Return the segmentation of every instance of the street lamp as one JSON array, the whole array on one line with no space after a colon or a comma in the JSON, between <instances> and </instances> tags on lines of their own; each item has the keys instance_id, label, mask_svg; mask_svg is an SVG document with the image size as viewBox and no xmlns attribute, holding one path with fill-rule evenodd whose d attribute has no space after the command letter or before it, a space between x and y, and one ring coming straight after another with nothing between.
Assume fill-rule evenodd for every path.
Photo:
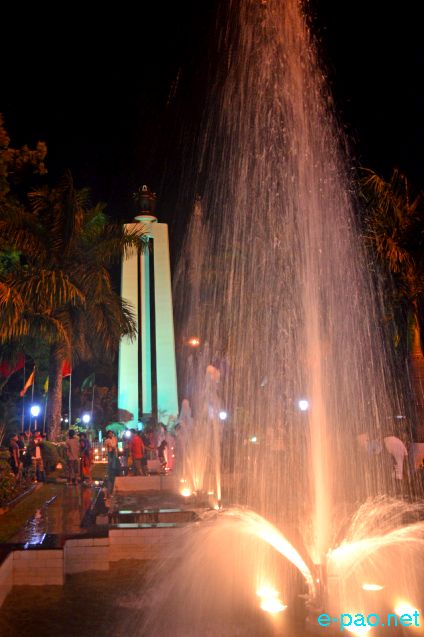
<instances>
[{"instance_id":1,"label":"street lamp","mask_svg":"<svg viewBox=\"0 0 424 637\"><path fill-rule=\"evenodd\" d=\"M32 404L30 408L31 419L34 418L34 431L38 430L37 429L37 419L40 413L41 409L39 405L35 404ZM31 421L30 423L30 431L31 429Z\"/></svg>"},{"instance_id":2,"label":"street lamp","mask_svg":"<svg viewBox=\"0 0 424 637\"><path fill-rule=\"evenodd\" d=\"M84 413L82 416L82 421L87 427L90 422L91 420L91 415L87 413Z\"/></svg>"}]
</instances>

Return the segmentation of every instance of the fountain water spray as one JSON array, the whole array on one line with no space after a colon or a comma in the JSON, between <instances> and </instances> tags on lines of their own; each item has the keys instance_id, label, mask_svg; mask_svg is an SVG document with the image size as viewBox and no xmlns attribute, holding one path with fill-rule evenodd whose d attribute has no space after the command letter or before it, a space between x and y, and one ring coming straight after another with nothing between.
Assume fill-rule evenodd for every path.
<instances>
[{"instance_id":1,"label":"fountain water spray","mask_svg":"<svg viewBox=\"0 0 424 637\"><path fill-rule=\"evenodd\" d=\"M210 88L191 186L199 194L175 277L175 304L178 324L184 334L197 334L200 344L193 353L181 352L179 363L180 384L193 409L192 429L184 444L184 468L198 491L214 490L227 503L249 508L262 516L261 528L284 529L298 549L292 561L308 583L309 595L336 611L355 599L364 582L379 583L378 573L364 573L358 588L337 564L347 564L346 555L355 555L354 572L367 554L378 555L378 542L392 551L420 537L421 524L409 532L389 531L390 541L365 539L343 544L339 530L361 501L369 501L390 488L391 474L383 453L373 454L356 442L365 434L369 440L377 439L402 403L382 327L383 303L377 283L372 279L359 228L344 135L337 122L325 77L318 63L315 44L299 0L231 0L222 4L211 58ZM207 564L220 528L228 529L228 516L220 515L205 527L201 550L195 542L191 550ZM178 577L191 581L195 608L190 609L199 630L207 599L193 591L198 588L196 564L190 556ZM228 568L221 576L236 579L242 599L250 598L242 582L230 571L235 564L228 558ZM211 603L217 614L231 618L230 605L222 600ZM220 424L217 414L223 404L231 414L231 424ZM278 551L281 544L264 530L257 534ZM258 570L251 562L245 578L256 578ZM242 514L232 528L245 528ZM334 594L339 584L345 592Z\"/></svg>"}]
</instances>

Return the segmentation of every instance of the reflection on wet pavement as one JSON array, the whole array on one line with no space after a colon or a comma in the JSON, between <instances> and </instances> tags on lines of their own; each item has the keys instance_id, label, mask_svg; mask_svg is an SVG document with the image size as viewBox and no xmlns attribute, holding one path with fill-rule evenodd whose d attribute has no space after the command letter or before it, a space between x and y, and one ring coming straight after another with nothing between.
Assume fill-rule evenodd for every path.
<instances>
[{"instance_id":1,"label":"reflection on wet pavement","mask_svg":"<svg viewBox=\"0 0 424 637\"><path fill-rule=\"evenodd\" d=\"M85 513L90 507L95 492L95 488L75 486L70 486L58 484L56 488L56 494L44 503L13 538L11 542L25 544L25 546L41 545L47 535L75 535L85 533L86 529L81 528L81 521Z\"/></svg>"}]
</instances>

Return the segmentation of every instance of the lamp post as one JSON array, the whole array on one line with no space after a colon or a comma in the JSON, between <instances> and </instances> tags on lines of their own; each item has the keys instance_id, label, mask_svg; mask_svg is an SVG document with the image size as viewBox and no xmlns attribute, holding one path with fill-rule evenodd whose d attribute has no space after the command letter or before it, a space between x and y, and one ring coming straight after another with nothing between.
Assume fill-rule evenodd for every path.
<instances>
[{"instance_id":1,"label":"lamp post","mask_svg":"<svg viewBox=\"0 0 424 637\"><path fill-rule=\"evenodd\" d=\"M88 413L84 413L82 416L82 422L88 427L89 424L91 420L91 415Z\"/></svg>"},{"instance_id":2,"label":"lamp post","mask_svg":"<svg viewBox=\"0 0 424 637\"><path fill-rule=\"evenodd\" d=\"M33 404L30 409L31 419L34 418L34 431L37 431L37 419L39 415L41 410L39 405L35 404ZM31 430L31 420L29 429Z\"/></svg>"}]
</instances>

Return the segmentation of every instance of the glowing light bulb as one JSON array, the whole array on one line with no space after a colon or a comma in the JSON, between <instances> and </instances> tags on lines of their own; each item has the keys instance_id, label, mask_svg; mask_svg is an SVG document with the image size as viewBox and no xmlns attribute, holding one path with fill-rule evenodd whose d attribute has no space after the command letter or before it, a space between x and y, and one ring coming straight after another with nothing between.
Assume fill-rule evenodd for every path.
<instances>
[{"instance_id":1,"label":"glowing light bulb","mask_svg":"<svg viewBox=\"0 0 424 637\"><path fill-rule=\"evenodd\" d=\"M256 593L261 599L260 605L260 609L271 614L276 614L283 611L288 607L280 600L278 591L266 585L260 587Z\"/></svg>"},{"instance_id":2,"label":"glowing light bulb","mask_svg":"<svg viewBox=\"0 0 424 637\"><path fill-rule=\"evenodd\" d=\"M346 630L354 635L361 636L361 635L365 635L367 633L371 630L371 626L365 625L367 626L343 626Z\"/></svg>"},{"instance_id":3,"label":"glowing light bulb","mask_svg":"<svg viewBox=\"0 0 424 637\"><path fill-rule=\"evenodd\" d=\"M191 496L191 490L189 488L185 488L181 490L181 494L183 497L187 497Z\"/></svg>"},{"instance_id":4,"label":"glowing light bulb","mask_svg":"<svg viewBox=\"0 0 424 637\"><path fill-rule=\"evenodd\" d=\"M365 583L362 585L362 589L366 591L379 591L384 589L384 587L380 585L376 584Z\"/></svg>"},{"instance_id":5,"label":"glowing light bulb","mask_svg":"<svg viewBox=\"0 0 424 637\"><path fill-rule=\"evenodd\" d=\"M269 598L261 601L260 606L261 609L271 614L276 614L284 611L287 607L280 599L274 598Z\"/></svg>"},{"instance_id":6,"label":"glowing light bulb","mask_svg":"<svg viewBox=\"0 0 424 637\"><path fill-rule=\"evenodd\" d=\"M404 600L398 600L395 604L394 610L395 612L399 617L405 614L412 616L416 613L420 614L420 613L416 607L412 604Z\"/></svg>"}]
</instances>

